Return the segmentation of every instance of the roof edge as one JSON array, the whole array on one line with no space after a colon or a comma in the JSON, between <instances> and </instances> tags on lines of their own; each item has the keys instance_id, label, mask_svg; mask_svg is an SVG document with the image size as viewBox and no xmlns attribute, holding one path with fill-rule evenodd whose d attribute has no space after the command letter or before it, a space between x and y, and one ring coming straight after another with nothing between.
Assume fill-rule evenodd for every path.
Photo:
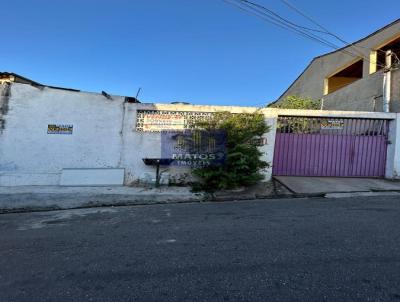
<instances>
[{"instance_id":1,"label":"roof edge","mask_svg":"<svg viewBox=\"0 0 400 302\"><path fill-rule=\"evenodd\" d=\"M291 84L276 100L270 103L267 107L276 103L288 92L299 79L308 69L314 61L318 59L335 53L340 52L347 48L366 40L375 35L396 24L400 22L400 17L392 22L384 26L370 34L348 45L333 51L324 54L319 56L314 57L306 67L300 74Z\"/></svg>"}]
</instances>

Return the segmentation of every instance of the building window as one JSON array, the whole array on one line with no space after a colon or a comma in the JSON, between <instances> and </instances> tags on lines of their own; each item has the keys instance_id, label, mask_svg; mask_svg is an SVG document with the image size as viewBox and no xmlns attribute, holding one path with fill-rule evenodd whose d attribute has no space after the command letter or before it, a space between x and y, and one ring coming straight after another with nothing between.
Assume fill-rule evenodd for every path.
<instances>
[{"instance_id":1,"label":"building window","mask_svg":"<svg viewBox=\"0 0 400 302\"><path fill-rule=\"evenodd\" d=\"M400 58L400 37L397 37L386 43L380 46L374 50L370 52L370 74L371 74L379 70L383 69L386 63L386 51L390 50L393 52L394 56L396 56Z\"/></svg>"},{"instance_id":2,"label":"building window","mask_svg":"<svg viewBox=\"0 0 400 302\"><path fill-rule=\"evenodd\" d=\"M338 90L362 78L363 74L363 61L361 59L342 69L326 79L325 84L324 94L328 94Z\"/></svg>"}]
</instances>

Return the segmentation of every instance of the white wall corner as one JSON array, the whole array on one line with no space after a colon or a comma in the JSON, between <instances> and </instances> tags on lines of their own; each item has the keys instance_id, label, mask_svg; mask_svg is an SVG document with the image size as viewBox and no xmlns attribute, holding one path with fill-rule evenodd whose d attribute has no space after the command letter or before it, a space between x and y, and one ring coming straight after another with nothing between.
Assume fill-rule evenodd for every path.
<instances>
[{"instance_id":1,"label":"white wall corner","mask_svg":"<svg viewBox=\"0 0 400 302\"><path fill-rule=\"evenodd\" d=\"M263 152L263 155L262 159L270 164L270 167L264 171L263 170L264 177L263 182L267 182L271 180L272 178L272 168L274 152L275 144L275 140L277 124L277 117L267 117L265 120L266 124L271 127L270 128L269 132L265 133L263 137L264 138L266 143L261 147L260 148L261 152Z\"/></svg>"},{"instance_id":2,"label":"white wall corner","mask_svg":"<svg viewBox=\"0 0 400 302\"><path fill-rule=\"evenodd\" d=\"M388 140L389 142L387 150L387 158L386 165L385 178L392 179L400 179L400 138L397 137L400 133L400 115L398 112L396 115L396 119L390 121L389 128Z\"/></svg>"}]
</instances>

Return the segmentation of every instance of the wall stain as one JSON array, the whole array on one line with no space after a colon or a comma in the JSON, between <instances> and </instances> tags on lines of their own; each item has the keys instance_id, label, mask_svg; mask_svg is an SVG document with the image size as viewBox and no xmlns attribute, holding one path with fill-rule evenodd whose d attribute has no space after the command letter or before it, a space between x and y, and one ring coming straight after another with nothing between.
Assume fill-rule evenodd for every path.
<instances>
[{"instance_id":1,"label":"wall stain","mask_svg":"<svg viewBox=\"0 0 400 302\"><path fill-rule=\"evenodd\" d=\"M11 95L11 84L9 83L3 83L5 84L0 84L0 134L2 133L5 128L5 124L6 124L5 120L5 116L7 115L9 108L9 102Z\"/></svg>"},{"instance_id":2,"label":"wall stain","mask_svg":"<svg viewBox=\"0 0 400 302\"><path fill-rule=\"evenodd\" d=\"M13 162L6 162L4 163L0 163L0 171L16 171L17 169L17 165Z\"/></svg>"}]
</instances>

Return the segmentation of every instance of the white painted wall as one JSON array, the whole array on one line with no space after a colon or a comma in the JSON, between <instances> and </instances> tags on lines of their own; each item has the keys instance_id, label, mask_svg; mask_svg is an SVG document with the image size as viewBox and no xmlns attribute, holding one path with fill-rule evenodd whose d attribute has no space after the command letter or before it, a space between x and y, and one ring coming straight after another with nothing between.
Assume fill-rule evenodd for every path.
<instances>
[{"instance_id":1,"label":"white painted wall","mask_svg":"<svg viewBox=\"0 0 400 302\"><path fill-rule=\"evenodd\" d=\"M263 153L264 158L262 159L265 161L269 163L270 163L270 168L266 169L266 171L264 171L264 181L266 182L271 180L272 176L272 168L274 152L275 144L275 140L277 124L277 116L273 115L270 115L266 114L266 118L265 121L268 126L270 126L270 131L265 134L263 138L267 139L266 140L266 144L260 148Z\"/></svg>"},{"instance_id":2,"label":"white painted wall","mask_svg":"<svg viewBox=\"0 0 400 302\"><path fill-rule=\"evenodd\" d=\"M145 158L157 158L161 157L161 138L160 133L140 132L136 132L136 117L137 109L140 105L133 103L126 103L125 105L123 127L123 139L124 139L121 156L122 156L122 164L125 169L125 183L128 184L144 177L146 172L155 176L155 171L154 167L145 165L142 159Z\"/></svg>"},{"instance_id":3,"label":"white painted wall","mask_svg":"<svg viewBox=\"0 0 400 302\"><path fill-rule=\"evenodd\" d=\"M60 183L61 186L120 186L124 184L124 169L112 168L100 168L92 169L94 168L85 169L79 168L77 169L71 168L67 169L62 169Z\"/></svg>"},{"instance_id":4,"label":"white painted wall","mask_svg":"<svg viewBox=\"0 0 400 302\"><path fill-rule=\"evenodd\" d=\"M387 153L386 173L385 177L389 179L400 179L400 140L399 136L400 132L400 115L398 112L396 115L396 119L390 123L389 136L388 138L389 142Z\"/></svg>"},{"instance_id":5,"label":"white painted wall","mask_svg":"<svg viewBox=\"0 0 400 302\"><path fill-rule=\"evenodd\" d=\"M3 117L6 122L4 131L0 132L0 186L31 185L59 185L62 169L116 169L120 168L125 170L125 184L129 184L148 175L155 175L155 168L144 164L142 158L161 157L161 137L159 133L139 132L135 131L137 110L160 110L206 112L229 111L234 113L253 112L258 108L250 107L209 106L125 103L123 97L113 96L111 100L100 94L69 91L49 88L40 89L24 84L12 84L11 97L7 114ZM400 178L400 140L396 140L400 129L399 115L392 113L354 112L346 111L290 110L267 108L262 110L267 123L271 126L271 131L265 134L267 144L259 148L264 152L264 160L272 164L275 140L276 124L278 115L381 118L396 121L391 123L391 138L393 142L388 149L388 158L387 177ZM72 124L74 128L72 135L47 134L47 124ZM171 176L183 175L190 171L181 167L168 167L166 172ZM265 172L265 181L271 179L272 167Z\"/></svg>"},{"instance_id":6,"label":"white painted wall","mask_svg":"<svg viewBox=\"0 0 400 302\"><path fill-rule=\"evenodd\" d=\"M62 168L112 168L119 167L122 142L121 129L123 98L114 96L112 101L99 94L83 93L48 88L40 89L24 84L12 84L9 105L9 110L5 118L6 123L4 131L0 136L0 185L58 185ZM72 124L74 128L72 135L47 134L47 124Z\"/></svg>"}]
</instances>

